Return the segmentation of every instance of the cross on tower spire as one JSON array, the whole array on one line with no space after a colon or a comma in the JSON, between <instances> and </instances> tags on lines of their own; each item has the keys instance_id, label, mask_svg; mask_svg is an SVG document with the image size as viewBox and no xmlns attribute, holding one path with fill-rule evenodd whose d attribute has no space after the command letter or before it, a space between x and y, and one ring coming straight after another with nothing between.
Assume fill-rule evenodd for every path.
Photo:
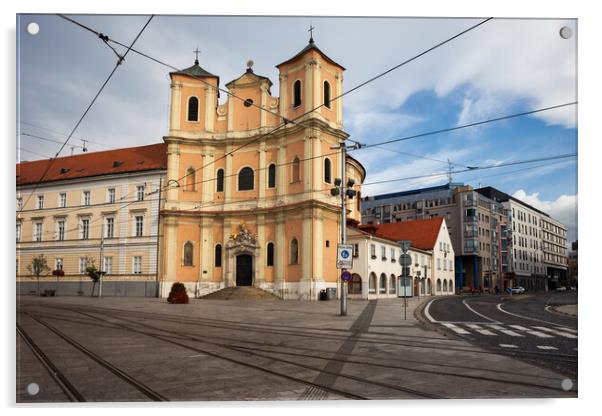
<instances>
[{"instance_id":1,"label":"cross on tower spire","mask_svg":"<svg viewBox=\"0 0 602 416\"><path fill-rule=\"evenodd\" d=\"M309 42L312 43L314 43L313 36L313 30L316 28L312 26L310 22L310 26L308 32L310 32L310 38Z\"/></svg>"},{"instance_id":2,"label":"cross on tower spire","mask_svg":"<svg viewBox=\"0 0 602 416\"><path fill-rule=\"evenodd\" d=\"M197 47L193 52L196 56L195 61L195 65L199 65L198 56L201 51L197 49L199 48Z\"/></svg>"}]
</instances>

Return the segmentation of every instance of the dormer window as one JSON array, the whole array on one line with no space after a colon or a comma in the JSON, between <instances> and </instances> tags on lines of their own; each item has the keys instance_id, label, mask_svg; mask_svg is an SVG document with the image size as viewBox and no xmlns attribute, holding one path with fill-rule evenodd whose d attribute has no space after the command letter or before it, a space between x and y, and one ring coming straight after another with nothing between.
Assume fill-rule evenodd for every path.
<instances>
[{"instance_id":1,"label":"dormer window","mask_svg":"<svg viewBox=\"0 0 602 416\"><path fill-rule=\"evenodd\" d=\"M198 98L194 97L190 97L188 101L188 112L187 121L189 121L198 122L199 110L199 102Z\"/></svg>"},{"instance_id":2,"label":"dormer window","mask_svg":"<svg viewBox=\"0 0 602 416\"><path fill-rule=\"evenodd\" d=\"M293 91L293 107L297 107L301 105L301 82L302 81L298 80L294 82Z\"/></svg>"}]
</instances>

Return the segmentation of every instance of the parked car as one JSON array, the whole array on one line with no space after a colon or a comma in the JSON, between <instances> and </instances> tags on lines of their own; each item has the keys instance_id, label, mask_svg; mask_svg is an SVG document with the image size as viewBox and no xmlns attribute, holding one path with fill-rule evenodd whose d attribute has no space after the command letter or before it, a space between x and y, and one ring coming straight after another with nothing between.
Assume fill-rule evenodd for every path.
<instances>
[{"instance_id":1,"label":"parked car","mask_svg":"<svg viewBox=\"0 0 602 416\"><path fill-rule=\"evenodd\" d=\"M556 288L556 291L561 292L565 291L568 289L564 286L559 286L561 287Z\"/></svg>"},{"instance_id":2,"label":"parked car","mask_svg":"<svg viewBox=\"0 0 602 416\"><path fill-rule=\"evenodd\" d=\"M512 288L512 294L524 294L526 290L525 289L525 288L521 286L517 286Z\"/></svg>"}]
</instances>

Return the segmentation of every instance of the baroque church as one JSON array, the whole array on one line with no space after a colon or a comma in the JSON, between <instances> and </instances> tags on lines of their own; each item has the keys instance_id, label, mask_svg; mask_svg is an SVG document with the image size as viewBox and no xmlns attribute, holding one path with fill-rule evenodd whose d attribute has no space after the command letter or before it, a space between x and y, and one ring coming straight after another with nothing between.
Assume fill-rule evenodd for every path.
<instances>
[{"instance_id":1,"label":"baroque church","mask_svg":"<svg viewBox=\"0 0 602 416\"><path fill-rule=\"evenodd\" d=\"M271 95L271 79L254 73L251 61L242 76L225 84L228 93L224 104L219 104L219 77L200 67L197 59L192 67L170 74L171 84L169 130L164 140L167 145L167 169L165 201L161 214L160 270L161 292L165 297L174 281L183 282L189 291L200 296L231 286L254 286L273 293L283 299L317 299L321 289L338 286L340 270L336 268L337 245L341 231L341 197L330 195L337 177L341 177L341 145L349 136L343 129L343 76L344 68L321 51L311 37L309 43L300 52L276 66L279 71L279 97ZM360 189L366 173L364 167L350 156L345 156L346 177L355 180L356 198L347 200L347 220L360 222Z\"/></svg>"}]
</instances>

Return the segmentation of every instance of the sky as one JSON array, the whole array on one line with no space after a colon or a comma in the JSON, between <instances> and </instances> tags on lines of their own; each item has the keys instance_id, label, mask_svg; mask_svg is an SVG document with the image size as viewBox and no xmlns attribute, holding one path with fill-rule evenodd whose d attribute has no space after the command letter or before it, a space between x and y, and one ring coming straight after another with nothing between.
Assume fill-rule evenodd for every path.
<instances>
[{"instance_id":1,"label":"sky","mask_svg":"<svg viewBox=\"0 0 602 416\"><path fill-rule=\"evenodd\" d=\"M345 129L352 139L367 145L426 132L577 101L577 24L575 19L494 19L343 97ZM278 72L274 66L290 58L307 45L310 24L315 42L324 53L345 67L343 90L348 90L483 20L452 18L385 18L184 16L156 15L137 42L134 48L181 69L193 64L195 47L201 49L200 66L219 77L221 87L244 72L247 60L254 60L254 71L273 80L272 95L278 96ZM17 160L32 160L54 156L61 144L28 136L33 135L63 142L115 64L116 55L94 35L55 15L18 15L17 20ZM367 175L362 192L365 196L444 184L448 181L446 173L451 163L452 171L544 157L577 153L577 107L572 106L475 127L358 150L350 153L366 167ZM61 154L79 153L86 138L89 151L158 143L167 132L169 85L169 69L136 54L128 55ZM545 211L567 225L569 242L577 239L577 157L455 174L452 181L497 188ZM75 19L128 45L149 17L145 15L69 15ZM372 182L441 173L428 178L368 185ZM32 36L25 28L32 20L39 24L40 32ZM570 39L563 39L558 32L565 26L573 30Z\"/></svg>"}]
</instances>

